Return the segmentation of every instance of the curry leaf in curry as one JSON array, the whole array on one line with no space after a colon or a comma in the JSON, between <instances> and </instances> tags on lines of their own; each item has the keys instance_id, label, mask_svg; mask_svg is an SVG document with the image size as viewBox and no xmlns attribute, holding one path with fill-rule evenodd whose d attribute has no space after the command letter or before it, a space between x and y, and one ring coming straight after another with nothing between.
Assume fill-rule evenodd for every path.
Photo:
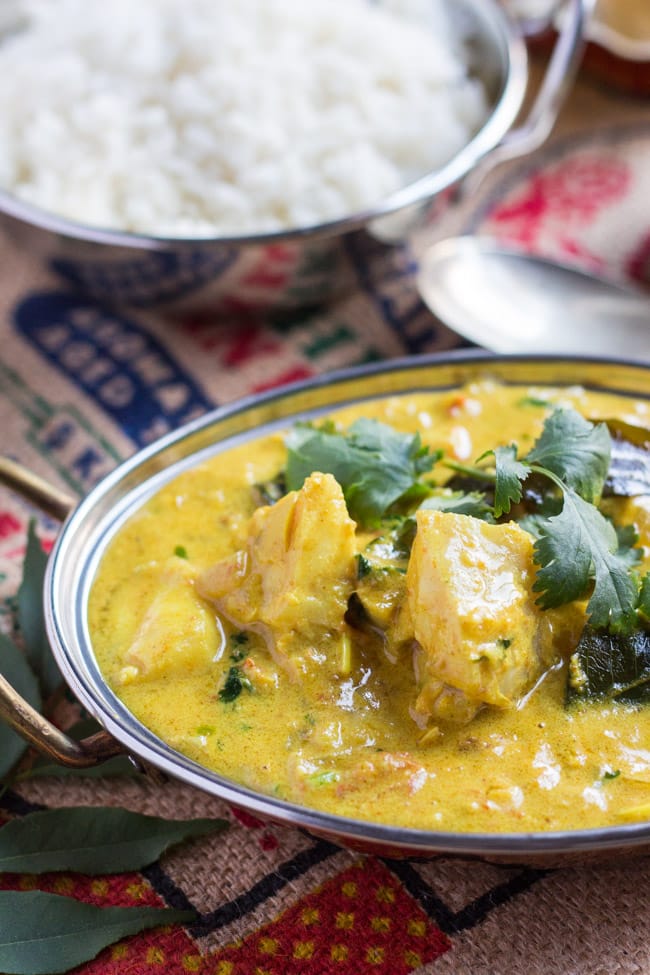
<instances>
[{"instance_id":1,"label":"curry leaf in curry","mask_svg":"<svg viewBox=\"0 0 650 975\"><path fill-rule=\"evenodd\" d=\"M650 633L641 630L625 635L615 635L595 630L589 626L584 631L578 645L570 660L569 667L568 695L570 701L590 698L609 697L630 702L650 702Z\"/></svg>"},{"instance_id":2,"label":"curry leaf in curry","mask_svg":"<svg viewBox=\"0 0 650 975\"><path fill-rule=\"evenodd\" d=\"M612 452L611 461L604 488L604 495L633 496L650 494L650 430L618 420L607 420L606 422L612 436Z\"/></svg>"},{"instance_id":3,"label":"curry leaf in curry","mask_svg":"<svg viewBox=\"0 0 650 975\"><path fill-rule=\"evenodd\" d=\"M360 418L343 434L329 427L324 429L306 425L297 425L287 436L287 450L286 483L289 490L298 490L306 478L315 471L332 474L341 485L351 517L360 524L369 526L376 525L389 509L417 484L421 474L430 470L438 457L422 444L419 434L404 434L374 419Z\"/></svg>"}]
</instances>

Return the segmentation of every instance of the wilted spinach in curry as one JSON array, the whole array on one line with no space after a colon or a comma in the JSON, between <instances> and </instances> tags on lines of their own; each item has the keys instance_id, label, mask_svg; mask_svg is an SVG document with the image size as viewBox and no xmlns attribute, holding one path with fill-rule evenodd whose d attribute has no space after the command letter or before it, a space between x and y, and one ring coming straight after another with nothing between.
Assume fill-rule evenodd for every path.
<instances>
[{"instance_id":1,"label":"wilted spinach in curry","mask_svg":"<svg viewBox=\"0 0 650 975\"><path fill-rule=\"evenodd\" d=\"M306 424L230 452L180 477L133 519L132 534L153 558L132 573L133 627L110 646L101 640L124 565L111 550L105 558L91 601L91 624L101 662L122 697L147 724L197 760L274 794L352 816L461 830L546 829L644 818L650 814L650 752L644 750L650 719L644 707L650 678L650 459L647 403L577 390L507 388L489 383L454 392L395 397L349 408L324 423ZM155 545L158 534L171 528L194 562L160 561ZM192 729L203 723L218 727L219 753ZM220 498L207 537L205 499L217 490ZM114 542L115 552L129 552L129 525ZM164 714L173 690L173 716ZM161 638L163 623L175 640ZM245 721L245 742L236 735Z\"/></svg>"}]
</instances>

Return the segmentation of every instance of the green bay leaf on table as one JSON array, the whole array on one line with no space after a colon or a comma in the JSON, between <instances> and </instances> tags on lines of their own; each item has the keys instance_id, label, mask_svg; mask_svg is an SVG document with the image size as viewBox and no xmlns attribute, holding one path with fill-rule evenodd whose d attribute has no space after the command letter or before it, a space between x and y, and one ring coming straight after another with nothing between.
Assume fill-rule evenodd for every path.
<instances>
[{"instance_id":1,"label":"green bay leaf on table","mask_svg":"<svg viewBox=\"0 0 650 975\"><path fill-rule=\"evenodd\" d=\"M0 673L23 698L36 709L40 708L41 701L38 683L24 655L8 636L0 632ZM0 777L6 776L28 747L25 741L0 719Z\"/></svg>"},{"instance_id":2,"label":"green bay leaf on table","mask_svg":"<svg viewBox=\"0 0 650 975\"><path fill-rule=\"evenodd\" d=\"M143 930L172 923L190 923L197 918L193 912L147 907L134 908L114 907L102 908L67 897L36 891L0 891L0 970L7 975L57 975L93 958L104 948L127 936L135 934Z\"/></svg>"},{"instance_id":3,"label":"green bay leaf on table","mask_svg":"<svg viewBox=\"0 0 650 975\"><path fill-rule=\"evenodd\" d=\"M23 567L23 578L17 594L18 620L25 644L27 657L34 671L38 676L45 695L53 693L62 682L62 677L51 650L45 628L43 602L43 585L47 561L47 557L36 534L34 518L29 522L26 552Z\"/></svg>"},{"instance_id":4,"label":"green bay leaf on table","mask_svg":"<svg viewBox=\"0 0 650 975\"><path fill-rule=\"evenodd\" d=\"M155 861L172 845L226 828L227 822L221 819L167 820L111 807L77 807L55 809L32 813L10 821L0 828L0 872L35 874L54 871L80 872L90 875L114 873L139 869Z\"/></svg>"}]
</instances>

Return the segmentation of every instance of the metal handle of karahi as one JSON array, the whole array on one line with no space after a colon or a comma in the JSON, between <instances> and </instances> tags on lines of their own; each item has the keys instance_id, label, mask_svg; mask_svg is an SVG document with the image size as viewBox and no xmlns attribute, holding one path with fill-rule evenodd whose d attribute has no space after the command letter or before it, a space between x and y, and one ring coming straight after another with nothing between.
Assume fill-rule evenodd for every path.
<instances>
[{"instance_id":1,"label":"metal handle of karahi","mask_svg":"<svg viewBox=\"0 0 650 975\"><path fill-rule=\"evenodd\" d=\"M75 504L75 500L25 467L17 462L5 456L0 456L0 483L12 490L33 503L43 511L58 520L63 522Z\"/></svg>"},{"instance_id":2,"label":"metal handle of karahi","mask_svg":"<svg viewBox=\"0 0 650 975\"><path fill-rule=\"evenodd\" d=\"M85 768L95 766L125 751L122 746L104 730L81 741L76 741L56 727L29 705L1 674L0 676L0 717L15 731L40 753L62 765L74 768Z\"/></svg>"},{"instance_id":3,"label":"metal handle of karahi","mask_svg":"<svg viewBox=\"0 0 650 975\"><path fill-rule=\"evenodd\" d=\"M76 741L55 726L39 713L0 674L0 718L42 754L60 764L75 768L83 768L95 766L125 751L121 745L106 732L102 731L81 741ZM20 464L6 457L0 457L0 483L35 504L48 514L59 520L64 520L76 502L72 498Z\"/></svg>"}]
</instances>

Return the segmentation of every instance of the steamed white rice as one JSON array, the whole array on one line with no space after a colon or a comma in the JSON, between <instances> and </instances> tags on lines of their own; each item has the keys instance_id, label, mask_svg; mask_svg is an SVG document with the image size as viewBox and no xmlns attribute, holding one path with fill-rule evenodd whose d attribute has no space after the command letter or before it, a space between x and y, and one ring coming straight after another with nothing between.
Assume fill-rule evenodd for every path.
<instances>
[{"instance_id":1,"label":"steamed white rice","mask_svg":"<svg viewBox=\"0 0 650 975\"><path fill-rule=\"evenodd\" d=\"M374 205L388 194L447 161L467 142L487 114L482 86L468 77L461 39L453 37L441 6L433 0L386 0L379 6L359 0L23 0L21 26L0 44L0 185L26 201L84 224L164 236L223 236L313 225Z\"/></svg>"}]
</instances>

